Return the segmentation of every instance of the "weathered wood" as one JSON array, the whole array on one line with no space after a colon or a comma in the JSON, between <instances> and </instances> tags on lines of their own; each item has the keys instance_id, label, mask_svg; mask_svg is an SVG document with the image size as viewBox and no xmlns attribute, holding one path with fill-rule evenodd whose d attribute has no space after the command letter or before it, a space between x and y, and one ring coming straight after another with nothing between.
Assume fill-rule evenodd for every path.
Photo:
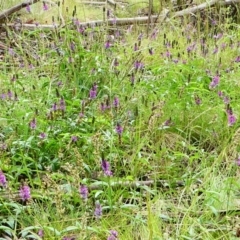
<instances>
[{"instance_id":1,"label":"weathered wood","mask_svg":"<svg viewBox=\"0 0 240 240\"><path fill-rule=\"evenodd\" d=\"M186 15L193 14L198 11L200 11L218 4L218 5L223 6L231 5L236 3L240 3L240 0L211 0L213 1L206 2L193 7L187 8L183 10L179 11L174 14L173 14L172 18L174 18Z\"/></svg>"}]
</instances>

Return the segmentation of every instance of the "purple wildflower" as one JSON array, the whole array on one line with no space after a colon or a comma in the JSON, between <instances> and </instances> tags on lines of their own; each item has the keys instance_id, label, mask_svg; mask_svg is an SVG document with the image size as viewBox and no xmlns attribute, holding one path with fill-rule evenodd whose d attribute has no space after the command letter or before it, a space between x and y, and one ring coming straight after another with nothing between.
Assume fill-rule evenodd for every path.
<instances>
[{"instance_id":1,"label":"purple wildflower","mask_svg":"<svg viewBox=\"0 0 240 240\"><path fill-rule=\"evenodd\" d=\"M14 56L15 54L14 50L12 49L14 48L10 48L9 47L8 52L10 56Z\"/></svg>"},{"instance_id":2,"label":"purple wildflower","mask_svg":"<svg viewBox=\"0 0 240 240\"><path fill-rule=\"evenodd\" d=\"M58 109L57 103L54 103L51 108L52 111L57 111Z\"/></svg>"},{"instance_id":3,"label":"purple wildflower","mask_svg":"<svg viewBox=\"0 0 240 240\"><path fill-rule=\"evenodd\" d=\"M198 106L199 105L201 104L201 98L199 96L195 96L195 102Z\"/></svg>"},{"instance_id":4,"label":"purple wildflower","mask_svg":"<svg viewBox=\"0 0 240 240\"><path fill-rule=\"evenodd\" d=\"M138 36L138 41L141 41L143 38L144 34L142 33L141 32Z\"/></svg>"},{"instance_id":5,"label":"purple wildflower","mask_svg":"<svg viewBox=\"0 0 240 240\"><path fill-rule=\"evenodd\" d=\"M180 60L176 59L171 60L176 64L179 62L179 61Z\"/></svg>"},{"instance_id":6,"label":"purple wildflower","mask_svg":"<svg viewBox=\"0 0 240 240\"><path fill-rule=\"evenodd\" d=\"M107 239L108 240L117 240L118 238L118 232L115 230L110 230L110 234Z\"/></svg>"},{"instance_id":7,"label":"purple wildflower","mask_svg":"<svg viewBox=\"0 0 240 240\"><path fill-rule=\"evenodd\" d=\"M136 42L134 45L134 51L138 51L139 50L138 45Z\"/></svg>"},{"instance_id":8,"label":"purple wildflower","mask_svg":"<svg viewBox=\"0 0 240 240\"><path fill-rule=\"evenodd\" d=\"M110 41L108 39L105 44L105 49L109 49L111 46Z\"/></svg>"},{"instance_id":9,"label":"purple wildflower","mask_svg":"<svg viewBox=\"0 0 240 240\"><path fill-rule=\"evenodd\" d=\"M113 102L113 106L116 108L120 107L119 106L119 98L117 97L115 97Z\"/></svg>"},{"instance_id":10,"label":"purple wildflower","mask_svg":"<svg viewBox=\"0 0 240 240\"><path fill-rule=\"evenodd\" d=\"M237 166L240 166L240 157L238 157L238 159L236 161Z\"/></svg>"},{"instance_id":11,"label":"purple wildflower","mask_svg":"<svg viewBox=\"0 0 240 240\"><path fill-rule=\"evenodd\" d=\"M155 40L159 31L158 29L154 29L150 37L151 39Z\"/></svg>"},{"instance_id":12,"label":"purple wildflower","mask_svg":"<svg viewBox=\"0 0 240 240\"><path fill-rule=\"evenodd\" d=\"M138 70L143 69L144 65L143 63L137 60L134 64L135 69Z\"/></svg>"},{"instance_id":13,"label":"purple wildflower","mask_svg":"<svg viewBox=\"0 0 240 240\"><path fill-rule=\"evenodd\" d=\"M107 107L102 101L100 107L100 108L103 113L107 108Z\"/></svg>"},{"instance_id":14,"label":"purple wildflower","mask_svg":"<svg viewBox=\"0 0 240 240\"><path fill-rule=\"evenodd\" d=\"M75 49L75 45L74 42L71 42L70 44L70 48L73 53Z\"/></svg>"},{"instance_id":15,"label":"purple wildflower","mask_svg":"<svg viewBox=\"0 0 240 240\"><path fill-rule=\"evenodd\" d=\"M236 117L231 113L227 113L228 121L228 126L233 126L236 121Z\"/></svg>"},{"instance_id":16,"label":"purple wildflower","mask_svg":"<svg viewBox=\"0 0 240 240\"><path fill-rule=\"evenodd\" d=\"M42 238L43 238L44 234L44 232L41 228L38 232L38 236Z\"/></svg>"},{"instance_id":17,"label":"purple wildflower","mask_svg":"<svg viewBox=\"0 0 240 240\"><path fill-rule=\"evenodd\" d=\"M0 170L0 186L5 187L6 187L7 182L6 179L6 178L3 172Z\"/></svg>"},{"instance_id":18,"label":"purple wildflower","mask_svg":"<svg viewBox=\"0 0 240 240\"><path fill-rule=\"evenodd\" d=\"M4 151L7 150L7 144L5 143L0 143L0 150Z\"/></svg>"},{"instance_id":19,"label":"purple wildflower","mask_svg":"<svg viewBox=\"0 0 240 240\"><path fill-rule=\"evenodd\" d=\"M66 109L65 100L64 101L63 96L60 100L59 105L59 109L63 111L67 110Z\"/></svg>"},{"instance_id":20,"label":"purple wildflower","mask_svg":"<svg viewBox=\"0 0 240 240\"><path fill-rule=\"evenodd\" d=\"M211 83L209 85L210 90L211 89L215 88L219 83L220 79L221 78L217 75L213 77Z\"/></svg>"},{"instance_id":21,"label":"purple wildflower","mask_svg":"<svg viewBox=\"0 0 240 240\"><path fill-rule=\"evenodd\" d=\"M74 143L76 143L78 139L78 137L76 136L72 136L71 138L71 142Z\"/></svg>"},{"instance_id":22,"label":"purple wildflower","mask_svg":"<svg viewBox=\"0 0 240 240\"><path fill-rule=\"evenodd\" d=\"M223 100L225 104L229 104L230 102L230 100L228 96L225 96L224 95Z\"/></svg>"},{"instance_id":23,"label":"purple wildflower","mask_svg":"<svg viewBox=\"0 0 240 240\"><path fill-rule=\"evenodd\" d=\"M43 132L39 134L39 138L42 140L46 138L46 133Z\"/></svg>"},{"instance_id":24,"label":"purple wildflower","mask_svg":"<svg viewBox=\"0 0 240 240\"><path fill-rule=\"evenodd\" d=\"M36 118L33 118L32 121L30 121L29 125L30 129L36 129Z\"/></svg>"},{"instance_id":25,"label":"purple wildflower","mask_svg":"<svg viewBox=\"0 0 240 240\"><path fill-rule=\"evenodd\" d=\"M95 82L90 90L89 95L90 99L92 99L96 98L97 94L97 85Z\"/></svg>"},{"instance_id":26,"label":"purple wildflower","mask_svg":"<svg viewBox=\"0 0 240 240\"><path fill-rule=\"evenodd\" d=\"M166 57L169 58L171 57L171 54L169 50L167 50L167 52L165 54Z\"/></svg>"},{"instance_id":27,"label":"purple wildflower","mask_svg":"<svg viewBox=\"0 0 240 240\"><path fill-rule=\"evenodd\" d=\"M238 63L240 62L240 56L238 56L237 58L236 56L235 62Z\"/></svg>"},{"instance_id":28,"label":"purple wildflower","mask_svg":"<svg viewBox=\"0 0 240 240\"><path fill-rule=\"evenodd\" d=\"M43 1L43 10L46 11L49 9L47 3Z\"/></svg>"},{"instance_id":29,"label":"purple wildflower","mask_svg":"<svg viewBox=\"0 0 240 240\"><path fill-rule=\"evenodd\" d=\"M4 93L1 94L1 99L4 100L6 99L6 94Z\"/></svg>"},{"instance_id":30,"label":"purple wildflower","mask_svg":"<svg viewBox=\"0 0 240 240\"><path fill-rule=\"evenodd\" d=\"M84 113L82 112L79 113L79 118L83 118L84 117Z\"/></svg>"},{"instance_id":31,"label":"purple wildflower","mask_svg":"<svg viewBox=\"0 0 240 240\"><path fill-rule=\"evenodd\" d=\"M95 204L95 208L94 215L95 215L97 219L101 218L102 214L102 208L98 200Z\"/></svg>"},{"instance_id":32,"label":"purple wildflower","mask_svg":"<svg viewBox=\"0 0 240 240\"><path fill-rule=\"evenodd\" d=\"M31 13L30 5L28 4L27 3L26 10L28 13Z\"/></svg>"},{"instance_id":33,"label":"purple wildflower","mask_svg":"<svg viewBox=\"0 0 240 240\"><path fill-rule=\"evenodd\" d=\"M167 119L163 124L165 126L170 126L172 122L171 119L172 118Z\"/></svg>"},{"instance_id":34,"label":"purple wildflower","mask_svg":"<svg viewBox=\"0 0 240 240\"><path fill-rule=\"evenodd\" d=\"M215 47L214 51L213 49L213 54L216 54L218 51L218 47Z\"/></svg>"},{"instance_id":35,"label":"purple wildflower","mask_svg":"<svg viewBox=\"0 0 240 240\"><path fill-rule=\"evenodd\" d=\"M79 190L80 195L82 199L87 200L89 192L88 193L88 189L87 186L81 184Z\"/></svg>"},{"instance_id":36,"label":"purple wildflower","mask_svg":"<svg viewBox=\"0 0 240 240\"><path fill-rule=\"evenodd\" d=\"M117 122L116 131L118 135L122 135L123 129L123 127L118 123Z\"/></svg>"},{"instance_id":37,"label":"purple wildflower","mask_svg":"<svg viewBox=\"0 0 240 240\"><path fill-rule=\"evenodd\" d=\"M19 193L19 195L22 201L24 201L24 202L29 200L31 198L30 187L28 185L24 185L22 186L21 187Z\"/></svg>"},{"instance_id":38,"label":"purple wildflower","mask_svg":"<svg viewBox=\"0 0 240 240\"><path fill-rule=\"evenodd\" d=\"M222 98L224 94L223 93L222 91L218 91L218 95L221 99Z\"/></svg>"},{"instance_id":39,"label":"purple wildflower","mask_svg":"<svg viewBox=\"0 0 240 240\"><path fill-rule=\"evenodd\" d=\"M103 159L102 160L101 166L103 171L106 176L112 176L112 171L110 169L110 163L107 161Z\"/></svg>"}]
</instances>

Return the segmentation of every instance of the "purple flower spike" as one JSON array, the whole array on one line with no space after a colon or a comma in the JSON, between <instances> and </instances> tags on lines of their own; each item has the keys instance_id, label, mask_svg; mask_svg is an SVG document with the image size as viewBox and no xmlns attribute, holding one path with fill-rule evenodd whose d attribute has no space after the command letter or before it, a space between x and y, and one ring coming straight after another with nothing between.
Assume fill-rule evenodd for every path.
<instances>
[{"instance_id":1,"label":"purple flower spike","mask_svg":"<svg viewBox=\"0 0 240 240\"><path fill-rule=\"evenodd\" d=\"M47 6L46 2L43 2L43 10L46 11L49 9L48 4Z\"/></svg>"},{"instance_id":2,"label":"purple flower spike","mask_svg":"<svg viewBox=\"0 0 240 240\"><path fill-rule=\"evenodd\" d=\"M66 110L66 106L65 101L63 98L61 98L59 104L59 109L63 111L65 111Z\"/></svg>"},{"instance_id":3,"label":"purple flower spike","mask_svg":"<svg viewBox=\"0 0 240 240\"><path fill-rule=\"evenodd\" d=\"M138 70L143 69L144 68L144 64L141 62L137 60L134 64L135 69Z\"/></svg>"},{"instance_id":4,"label":"purple flower spike","mask_svg":"<svg viewBox=\"0 0 240 240\"><path fill-rule=\"evenodd\" d=\"M97 85L95 82L90 90L89 95L90 99L92 99L96 98L97 94Z\"/></svg>"},{"instance_id":5,"label":"purple flower spike","mask_svg":"<svg viewBox=\"0 0 240 240\"><path fill-rule=\"evenodd\" d=\"M78 141L78 137L76 136L72 136L71 138L71 142L74 143L76 143Z\"/></svg>"},{"instance_id":6,"label":"purple flower spike","mask_svg":"<svg viewBox=\"0 0 240 240\"><path fill-rule=\"evenodd\" d=\"M240 61L240 56L238 56L235 60L236 63L239 63Z\"/></svg>"},{"instance_id":7,"label":"purple flower spike","mask_svg":"<svg viewBox=\"0 0 240 240\"><path fill-rule=\"evenodd\" d=\"M200 105L201 103L201 98L199 96L195 96L195 101L196 105Z\"/></svg>"},{"instance_id":8,"label":"purple flower spike","mask_svg":"<svg viewBox=\"0 0 240 240\"><path fill-rule=\"evenodd\" d=\"M120 107L119 106L119 98L117 97L115 97L113 102L113 106L116 108Z\"/></svg>"},{"instance_id":9,"label":"purple flower spike","mask_svg":"<svg viewBox=\"0 0 240 240\"><path fill-rule=\"evenodd\" d=\"M79 191L80 195L83 200L87 200L89 192L88 193L88 189L87 186L83 185L80 185Z\"/></svg>"},{"instance_id":10,"label":"purple flower spike","mask_svg":"<svg viewBox=\"0 0 240 240\"><path fill-rule=\"evenodd\" d=\"M104 175L108 176L112 176L112 171L110 170L110 166L109 162L103 159L102 160L101 166L104 173Z\"/></svg>"},{"instance_id":11,"label":"purple flower spike","mask_svg":"<svg viewBox=\"0 0 240 240\"><path fill-rule=\"evenodd\" d=\"M44 235L44 232L41 228L38 232L38 237L39 235L42 239Z\"/></svg>"},{"instance_id":12,"label":"purple flower spike","mask_svg":"<svg viewBox=\"0 0 240 240\"><path fill-rule=\"evenodd\" d=\"M210 90L211 89L215 88L219 83L220 79L221 78L217 75L213 77L211 83L209 85Z\"/></svg>"},{"instance_id":13,"label":"purple flower spike","mask_svg":"<svg viewBox=\"0 0 240 240\"><path fill-rule=\"evenodd\" d=\"M30 121L29 125L30 129L34 130L35 128L36 130L36 118L33 118L32 121Z\"/></svg>"},{"instance_id":14,"label":"purple flower spike","mask_svg":"<svg viewBox=\"0 0 240 240\"><path fill-rule=\"evenodd\" d=\"M118 135L122 135L123 129L123 127L118 123L117 122L116 131Z\"/></svg>"},{"instance_id":15,"label":"purple flower spike","mask_svg":"<svg viewBox=\"0 0 240 240\"><path fill-rule=\"evenodd\" d=\"M95 215L97 219L101 218L102 214L102 208L99 202L97 201L95 205L95 209L94 214Z\"/></svg>"},{"instance_id":16,"label":"purple flower spike","mask_svg":"<svg viewBox=\"0 0 240 240\"><path fill-rule=\"evenodd\" d=\"M22 201L24 201L24 202L29 200L31 198L30 187L28 185L24 185L22 186L21 186L20 190L19 195Z\"/></svg>"},{"instance_id":17,"label":"purple flower spike","mask_svg":"<svg viewBox=\"0 0 240 240\"><path fill-rule=\"evenodd\" d=\"M105 44L105 49L109 49L111 46L110 41L108 39L107 42Z\"/></svg>"},{"instance_id":18,"label":"purple flower spike","mask_svg":"<svg viewBox=\"0 0 240 240\"><path fill-rule=\"evenodd\" d=\"M0 170L0 186L5 187L6 187L7 182L6 179L6 178L3 172Z\"/></svg>"},{"instance_id":19,"label":"purple flower spike","mask_svg":"<svg viewBox=\"0 0 240 240\"><path fill-rule=\"evenodd\" d=\"M31 13L30 5L28 4L27 3L26 10L28 13Z\"/></svg>"},{"instance_id":20,"label":"purple flower spike","mask_svg":"<svg viewBox=\"0 0 240 240\"><path fill-rule=\"evenodd\" d=\"M108 240L118 240L118 232L114 230L110 230L110 234L107 239Z\"/></svg>"},{"instance_id":21,"label":"purple flower spike","mask_svg":"<svg viewBox=\"0 0 240 240\"><path fill-rule=\"evenodd\" d=\"M47 136L46 133L43 132L39 134L39 138L42 140L44 140L46 137Z\"/></svg>"},{"instance_id":22,"label":"purple flower spike","mask_svg":"<svg viewBox=\"0 0 240 240\"><path fill-rule=\"evenodd\" d=\"M236 161L237 166L240 166L240 157L238 157L238 159Z\"/></svg>"},{"instance_id":23,"label":"purple flower spike","mask_svg":"<svg viewBox=\"0 0 240 240\"><path fill-rule=\"evenodd\" d=\"M236 117L231 113L228 113L228 126L233 126L236 121Z\"/></svg>"}]
</instances>

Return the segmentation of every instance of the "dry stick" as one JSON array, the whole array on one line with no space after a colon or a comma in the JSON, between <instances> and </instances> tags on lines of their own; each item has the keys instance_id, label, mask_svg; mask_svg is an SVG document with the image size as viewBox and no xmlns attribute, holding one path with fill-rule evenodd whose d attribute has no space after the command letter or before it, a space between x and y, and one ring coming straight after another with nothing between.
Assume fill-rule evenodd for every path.
<instances>
[{"instance_id":1,"label":"dry stick","mask_svg":"<svg viewBox=\"0 0 240 240\"><path fill-rule=\"evenodd\" d=\"M93 1L95 2L87 1L81 1L82 4L86 4L95 5L104 5L107 3L103 2L99 2Z\"/></svg>"},{"instance_id":2,"label":"dry stick","mask_svg":"<svg viewBox=\"0 0 240 240\"><path fill-rule=\"evenodd\" d=\"M38 2L41 0L30 0L25 2L24 2L14 6L9 9L6 10L1 13L0 14L0 20L5 19L6 19L12 14L22 9L23 8Z\"/></svg>"}]
</instances>

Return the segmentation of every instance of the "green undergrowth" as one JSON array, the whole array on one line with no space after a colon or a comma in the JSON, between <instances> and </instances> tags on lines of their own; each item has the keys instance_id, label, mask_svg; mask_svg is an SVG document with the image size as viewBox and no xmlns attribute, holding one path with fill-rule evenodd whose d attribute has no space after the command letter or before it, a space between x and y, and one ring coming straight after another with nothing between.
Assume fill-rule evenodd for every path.
<instances>
[{"instance_id":1,"label":"green undergrowth","mask_svg":"<svg viewBox=\"0 0 240 240\"><path fill-rule=\"evenodd\" d=\"M0 239L139 239L234 239L238 237L239 191L239 103L239 26L232 22L215 24L211 22L209 30L203 31L203 26L189 24L184 26L176 20L169 20L163 25L156 25L147 36L145 28L138 26L117 28L113 31L106 26L82 29L75 21L65 27L51 31L36 30L8 31L7 46L1 65L0 82L0 104L1 108L0 123ZM31 196L18 196L23 186L30 187ZM81 191L82 186L89 188L86 199ZM111 230L118 231L118 238L115 234L110 238Z\"/></svg>"}]
</instances>

